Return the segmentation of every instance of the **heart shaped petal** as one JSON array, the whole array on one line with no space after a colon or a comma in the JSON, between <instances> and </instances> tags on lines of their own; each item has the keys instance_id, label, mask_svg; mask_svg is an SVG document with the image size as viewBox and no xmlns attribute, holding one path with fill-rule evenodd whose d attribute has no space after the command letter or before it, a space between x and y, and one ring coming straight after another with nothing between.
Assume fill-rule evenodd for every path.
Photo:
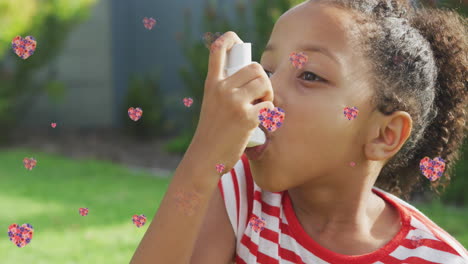
<instances>
[{"instance_id":1,"label":"heart shaped petal","mask_svg":"<svg viewBox=\"0 0 468 264\"><path fill-rule=\"evenodd\" d=\"M210 49L213 42L221 36L224 34L220 32L217 32L214 34L210 32L206 32L203 36L203 41L207 49Z\"/></svg>"},{"instance_id":2,"label":"heart shaped petal","mask_svg":"<svg viewBox=\"0 0 468 264\"><path fill-rule=\"evenodd\" d=\"M143 19L143 23L146 29L151 30L156 23L156 20L153 18L148 18L146 17Z\"/></svg>"},{"instance_id":3,"label":"heart shaped petal","mask_svg":"<svg viewBox=\"0 0 468 264\"><path fill-rule=\"evenodd\" d=\"M266 128L268 131L273 132L281 126L284 120L285 116L284 110L276 106L274 110L267 109L269 108L264 108L260 110L259 120L260 120L262 126Z\"/></svg>"},{"instance_id":4,"label":"heart shaped petal","mask_svg":"<svg viewBox=\"0 0 468 264\"><path fill-rule=\"evenodd\" d=\"M222 173L225 168L225 165L223 164L217 164L216 166L216 170L220 173Z\"/></svg>"},{"instance_id":5,"label":"heart shaped petal","mask_svg":"<svg viewBox=\"0 0 468 264\"><path fill-rule=\"evenodd\" d=\"M434 158L434 160L433 160L428 157L424 157L420 162L420 169L425 177L429 179L430 181L434 181L440 178L442 175L445 169L445 162L442 158L438 157Z\"/></svg>"},{"instance_id":6,"label":"heart shaped petal","mask_svg":"<svg viewBox=\"0 0 468 264\"><path fill-rule=\"evenodd\" d=\"M358 114L358 110L357 107L351 107L353 108L348 107L345 107L344 110L344 114L347 119L348 117L348 120L352 120L356 118Z\"/></svg>"},{"instance_id":7,"label":"heart shaped petal","mask_svg":"<svg viewBox=\"0 0 468 264\"><path fill-rule=\"evenodd\" d=\"M146 216L143 214L139 215L134 215L132 219L134 224L139 228L145 224L146 222Z\"/></svg>"},{"instance_id":8,"label":"heart shaped petal","mask_svg":"<svg viewBox=\"0 0 468 264\"><path fill-rule=\"evenodd\" d=\"M79 214L83 216L89 215L88 214L89 211L88 208L79 208Z\"/></svg>"},{"instance_id":9,"label":"heart shaped petal","mask_svg":"<svg viewBox=\"0 0 468 264\"><path fill-rule=\"evenodd\" d=\"M193 101L193 99L191 98L184 98L183 100L184 104L186 107L190 107L192 105Z\"/></svg>"},{"instance_id":10,"label":"heart shaped petal","mask_svg":"<svg viewBox=\"0 0 468 264\"><path fill-rule=\"evenodd\" d=\"M17 223L10 225L8 229L8 234L10 238L10 242L11 241L19 247L21 248L25 246L31 242L33 235L34 231L33 227L29 224L24 224L20 227Z\"/></svg>"},{"instance_id":11,"label":"heart shaped petal","mask_svg":"<svg viewBox=\"0 0 468 264\"><path fill-rule=\"evenodd\" d=\"M142 116L143 112L141 108L137 107L137 108L132 107L128 109L128 114L131 120L132 119L134 121L138 121Z\"/></svg>"},{"instance_id":12,"label":"heart shaped petal","mask_svg":"<svg viewBox=\"0 0 468 264\"><path fill-rule=\"evenodd\" d=\"M37 165L37 161L33 158L24 158L23 161L23 163L26 169L31 170Z\"/></svg>"},{"instance_id":13,"label":"heart shaped petal","mask_svg":"<svg viewBox=\"0 0 468 264\"><path fill-rule=\"evenodd\" d=\"M254 231L258 233L258 232L263 230L266 224L266 222L264 218L260 218L253 216L249 221L249 226L251 226Z\"/></svg>"},{"instance_id":14,"label":"heart shaped petal","mask_svg":"<svg viewBox=\"0 0 468 264\"><path fill-rule=\"evenodd\" d=\"M308 56L304 53L303 52L295 53L297 52L293 52L289 55L289 59L294 67L300 69L306 64L308 60Z\"/></svg>"},{"instance_id":15,"label":"heart shaped petal","mask_svg":"<svg viewBox=\"0 0 468 264\"><path fill-rule=\"evenodd\" d=\"M17 54L21 59L26 59L33 55L37 45L37 43L34 37L30 36L25 37L24 39L20 36L16 36L12 41L12 48L16 55Z\"/></svg>"}]
</instances>

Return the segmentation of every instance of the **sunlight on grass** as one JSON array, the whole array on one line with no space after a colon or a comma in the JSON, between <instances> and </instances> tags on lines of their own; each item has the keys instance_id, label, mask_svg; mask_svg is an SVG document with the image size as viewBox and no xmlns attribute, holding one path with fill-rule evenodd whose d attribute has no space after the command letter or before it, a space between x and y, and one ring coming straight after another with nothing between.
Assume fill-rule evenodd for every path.
<instances>
[{"instance_id":1,"label":"sunlight on grass","mask_svg":"<svg viewBox=\"0 0 468 264\"><path fill-rule=\"evenodd\" d=\"M144 234L150 224L165 193L170 179L159 178L143 172L136 173L123 166L107 162L91 160L74 160L55 155L21 149L13 151L0 151L0 182L9 188L3 188L0 197L1 213L0 218L0 229L4 230L4 237L0 241L0 263L68 264L97 263L128 264ZM432 204L419 204L415 206L464 245L468 246L467 210L445 206L436 201ZM7 227L13 223L23 224L28 223L34 227L34 234L31 243L22 248L18 248L7 238ZM23 157L35 157L39 164L31 171L25 169L22 163ZM137 228L131 220L134 214L145 214L148 220L143 227ZM80 207L89 208L89 215L81 216L78 211Z\"/></svg>"},{"instance_id":2,"label":"sunlight on grass","mask_svg":"<svg viewBox=\"0 0 468 264\"><path fill-rule=\"evenodd\" d=\"M41 215L60 212L65 210L65 206L64 206L59 203L55 203L51 202L47 203L39 202L33 199L29 199L24 197L8 195L8 196L0 194L1 208L3 212L14 212L12 213L3 214L1 218L3 222L4 221L18 221L18 219L24 219L33 215Z\"/></svg>"},{"instance_id":3,"label":"sunlight on grass","mask_svg":"<svg viewBox=\"0 0 468 264\"><path fill-rule=\"evenodd\" d=\"M3 251L9 251L5 258L2 257L2 263L19 263L18 260L25 261L32 261L29 263L41 263L36 260L47 260L47 263L128 263L134 252L135 242L141 240L148 225L138 228L129 220L127 224L107 226L98 228L82 226L68 231L58 230L54 230L43 232L35 232L32 242L23 248L17 248L12 242L8 241L0 243L0 249Z\"/></svg>"},{"instance_id":4,"label":"sunlight on grass","mask_svg":"<svg viewBox=\"0 0 468 264\"><path fill-rule=\"evenodd\" d=\"M86 263L128 263L152 219L167 188L169 180L158 178L146 173L134 173L125 167L107 162L88 160L72 160L61 156L26 150L16 150L7 152L0 151L0 182L11 187L3 189L0 198L1 209L4 213L0 218L0 229L3 225L5 233L4 239L0 240L0 263L45 263L49 264ZM22 224L29 223L35 228L32 242L23 248L19 248L11 242L6 234L8 226L14 223ZM138 228L131 222L134 214L144 214L148 217L145 226ZM32 171L25 169L22 163L23 157L35 157L38 163ZM87 216L82 216L78 213L80 207L90 208Z\"/></svg>"}]
</instances>

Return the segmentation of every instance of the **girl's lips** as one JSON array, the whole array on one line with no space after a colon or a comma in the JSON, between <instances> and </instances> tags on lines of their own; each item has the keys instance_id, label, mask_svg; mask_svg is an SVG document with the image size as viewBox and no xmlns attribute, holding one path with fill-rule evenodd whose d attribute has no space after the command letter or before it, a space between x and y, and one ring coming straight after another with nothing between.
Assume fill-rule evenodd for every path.
<instances>
[{"instance_id":1,"label":"girl's lips","mask_svg":"<svg viewBox=\"0 0 468 264\"><path fill-rule=\"evenodd\" d=\"M266 129L266 128L261 125L259 125L260 129L264 132L267 139L267 140L271 138L271 132Z\"/></svg>"},{"instance_id":2,"label":"girl's lips","mask_svg":"<svg viewBox=\"0 0 468 264\"><path fill-rule=\"evenodd\" d=\"M265 144L253 147L247 148L244 151L244 152L250 160L256 160L260 159L263 155L262 155L267 147L271 139L267 138Z\"/></svg>"}]
</instances>

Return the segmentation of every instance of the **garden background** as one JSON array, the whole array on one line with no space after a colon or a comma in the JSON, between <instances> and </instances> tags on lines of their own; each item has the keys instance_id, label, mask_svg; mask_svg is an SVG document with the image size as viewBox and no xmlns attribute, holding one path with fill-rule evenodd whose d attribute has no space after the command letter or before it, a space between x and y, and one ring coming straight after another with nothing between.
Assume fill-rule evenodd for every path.
<instances>
[{"instance_id":1,"label":"garden background","mask_svg":"<svg viewBox=\"0 0 468 264\"><path fill-rule=\"evenodd\" d=\"M0 195L0 229L4 232L0 244L1 263L17 263L22 262L55 264L72 263L128 263L148 226L137 228L132 222L132 215L146 214L149 224L157 209L173 173L191 140L198 121L209 53L202 39L205 32L235 31L243 41L252 43L253 61L259 61L274 23L283 12L303 1L295 0L229 0L224 1L208 0L139 1L113 0L0 0L0 180L2 188ZM464 144L464 153L457 164L451 184L440 198L427 191L414 193L409 201L468 248L468 144ZM32 242L23 248L16 247L8 238L8 225L30 223L35 230ZM36 52L24 61L12 51L11 42L16 35L34 37L37 42ZM467 17L467 1L458 1L423 1L424 5L454 8ZM129 107L142 107L143 117L136 122L130 119L127 112ZM27 170L23 164L23 158L34 158L37 162L35 169ZM157 22L151 30L144 28L143 17L154 18ZM184 105L183 98L193 98L193 103L189 108ZM89 215L80 216L78 208L89 208Z\"/></svg>"}]
</instances>

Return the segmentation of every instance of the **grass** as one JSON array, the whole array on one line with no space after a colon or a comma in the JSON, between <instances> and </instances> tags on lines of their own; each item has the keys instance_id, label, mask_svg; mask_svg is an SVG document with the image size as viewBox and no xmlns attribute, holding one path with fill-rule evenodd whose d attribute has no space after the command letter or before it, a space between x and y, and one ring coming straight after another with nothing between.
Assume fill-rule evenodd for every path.
<instances>
[{"instance_id":1,"label":"grass","mask_svg":"<svg viewBox=\"0 0 468 264\"><path fill-rule=\"evenodd\" d=\"M90 160L73 160L59 156L21 149L13 151L0 151L0 181L3 188L0 194L0 229L4 231L0 244L1 263L70 264L95 263L112 264L128 263L142 238L154 215L169 183L169 179L160 179L145 173L135 173L122 166L106 162ZM467 247L468 245L468 232L466 222L468 211L447 207L435 203L431 205L424 204L415 206ZM32 242L21 249L8 240L7 232L8 226L14 223L30 223L34 229ZM146 214L147 224L138 229L132 221L133 214ZM34 157L37 161L37 166L31 171L25 169L21 161L26 157ZM80 216L77 210L81 207L89 208L89 215Z\"/></svg>"},{"instance_id":2,"label":"grass","mask_svg":"<svg viewBox=\"0 0 468 264\"><path fill-rule=\"evenodd\" d=\"M431 203L421 204L411 204L414 206L429 218L435 223L456 239L466 248L468 248L468 211L466 207L459 207L449 206L442 204L439 200L435 200Z\"/></svg>"},{"instance_id":3,"label":"grass","mask_svg":"<svg viewBox=\"0 0 468 264\"><path fill-rule=\"evenodd\" d=\"M124 167L110 163L89 160L77 161L54 155L24 150L0 152L0 181L3 187L0 196L0 203L2 211L0 218L0 229L4 230L0 245L1 263L69 264L76 263L128 263L155 213L169 183L167 179L159 179L148 174L130 172ZM33 240L23 248L19 248L10 241L7 234L8 226L14 223L30 223L34 229ZM131 220L134 214L146 214L148 223L138 229ZM37 161L37 166L30 171L24 168L22 161L26 157L34 157ZM80 207L89 208L89 215L81 216L78 212Z\"/></svg>"}]
</instances>

